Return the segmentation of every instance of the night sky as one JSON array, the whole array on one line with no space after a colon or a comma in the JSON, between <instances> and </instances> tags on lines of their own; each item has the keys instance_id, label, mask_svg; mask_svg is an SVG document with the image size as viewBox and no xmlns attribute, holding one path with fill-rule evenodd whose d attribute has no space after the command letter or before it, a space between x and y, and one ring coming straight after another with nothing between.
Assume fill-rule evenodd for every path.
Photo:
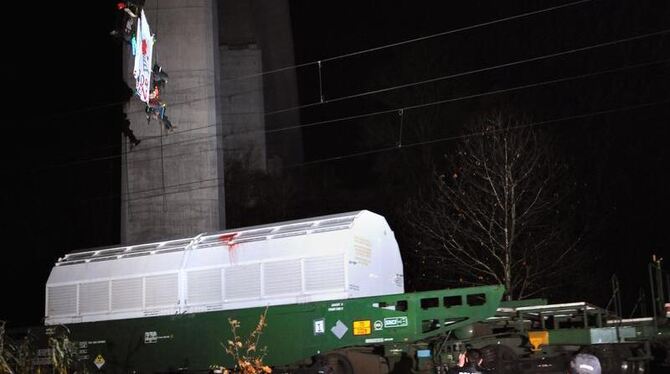
<instances>
[{"instance_id":1,"label":"night sky","mask_svg":"<svg viewBox=\"0 0 670 374\"><path fill-rule=\"evenodd\" d=\"M400 200L410 195L412 183L402 182L402 192L388 187L389 168L413 177L403 161L423 151L438 156L454 144L429 140L462 134L462 123L492 108L530 116L536 122L578 117L545 125L554 136L578 183L576 223L588 228L584 248L594 260L593 274L599 290L582 296L602 306L609 298L609 275L617 273L629 302L640 287L646 287L646 265L652 253L670 258L668 234L670 137L670 2L663 0L590 1L523 18L462 31L343 58L333 57L570 3L569 0L464 1L460 2L336 2L290 1L296 65L324 59L322 92L327 100L567 51L572 53L427 84L305 108L299 112L302 124L524 86L530 87L406 111L404 126L430 119L440 129L427 139L408 131L404 143L412 146L391 150L398 127L396 113L306 128L303 133L304 165L292 165L286 174L301 174L303 196L285 216L251 215L242 224L267 223L267 217L283 220L366 208L386 216L402 245L403 222L395 213ZM39 324L44 310L44 284L56 258L74 250L120 243L121 108L128 95L122 80L121 46L109 34L113 27L115 2L106 0L83 4L48 2L27 13L25 9L9 9L11 14L22 14L29 37L24 37L20 27L5 31L5 88L10 102L5 105L2 200L4 248L2 274L3 294L0 317L15 325ZM311 64L296 71L302 105L319 101L318 75ZM582 51L577 49L632 38L628 40ZM551 84L545 82L581 75L585 77Z\"/></svg>"}]
</instances>

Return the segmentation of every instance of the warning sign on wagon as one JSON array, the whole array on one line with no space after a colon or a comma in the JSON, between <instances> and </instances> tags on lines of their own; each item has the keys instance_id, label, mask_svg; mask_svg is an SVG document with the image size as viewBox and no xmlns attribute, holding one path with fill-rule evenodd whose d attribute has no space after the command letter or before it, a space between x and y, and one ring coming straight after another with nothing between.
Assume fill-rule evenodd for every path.
<instances>
[{"instance_id":1,"label":"warning sign on wagon","mask_svg":"<svg viewBox=\"0 0 670 374\"><path fill-rule=\"evenodd\" d=\"M360 321L354 321L353 324L353 335L369 335L371 332L371 321L369 320L364 320Z\"/></svg>"},{"instance_id":2,"label":"warning sign on wagon","mask_svg":"<svg viewBox=\"0 0 670 374\"><path fill-rule=\"evenodd\" d=\"M101 368L105 363L105 361L102 355L98 354L94 361L94 363L98 369L102 369Z\"/></svg>"}]
</instances>

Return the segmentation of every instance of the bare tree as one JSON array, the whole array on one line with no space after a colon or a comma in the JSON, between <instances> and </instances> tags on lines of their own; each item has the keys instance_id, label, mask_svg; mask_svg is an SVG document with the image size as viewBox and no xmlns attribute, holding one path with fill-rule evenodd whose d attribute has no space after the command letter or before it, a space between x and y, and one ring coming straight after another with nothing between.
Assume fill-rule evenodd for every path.
<instances>
[{"instance_id":1,"label":"bare tree","mask_svg":"<svg viewBox=\"0 0 670 374\"><path fill-rule=\"evenodd\" d=\"M498 283L506 287L508 299L530 297L556 284L569 260L573 260L579 236L572 230L565 198L569 194L570 184L564 177L566 168L537 129L496 113L477 121L467 129L468 133L452 153L445 154L445 170L435 172L435 184L408 204L407 217L415 236L415 252L425 273L436 274L458 284L472 285Z\"/></svg>"}]
</instances>

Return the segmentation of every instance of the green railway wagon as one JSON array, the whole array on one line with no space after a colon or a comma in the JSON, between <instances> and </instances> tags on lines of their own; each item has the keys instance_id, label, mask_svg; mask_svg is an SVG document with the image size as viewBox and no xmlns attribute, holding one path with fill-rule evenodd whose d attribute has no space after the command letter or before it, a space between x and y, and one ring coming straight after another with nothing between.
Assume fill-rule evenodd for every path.
<instances>
[{"instance_id":1,"label":"green railway wagon","mask_svg":"<svg viewBox=\"0 0 670 374\"><path fill-rule=\"evenodd\" d=\"M258 345L268 347L265 363L276 368L279 372L303 367L318 370L318 365L331 366L336 373L364 369L366 373L387 372L400 365L417 368L416 352L430 348L429 341L437 341L451 330L482 320L494 314L504 289L498 285L468 288L317 302L303 304L274 306L267 309L267 325L262 334ZM228 318L240 321L242 334L247 333L256 326L264 308L243 309L73 324L69 325L71 339L77 342L79 359L92 372L102 371L108 373L205 372L212 364L233 365L221 344L232 338ZM439 300L456 298L464 300L462 307L444 307ZM424 368L429 372L431 365Z\"/></svg>"},{"instance_id":2,"label":"green railway wagon","mask_svg":"<svg viewBox=\"0 0 670 374\"><path fill-rule=\"evenodd\" d=\"M267 348L265 362L280 372L302 370L309 372L376 373L417 371L434 372L433 358L451 332L494 315L503 293L502 286L487 286L405 294L402 260L393 232L383 217L366 210L333 215L203 234L190 238L69 253L55 263L46 285L45 322L48 334L56 334L60 326L65 326L76 343L78 364L93 372L118 373L205 372L213 365L234 366L223 347L232 336L228 318L240 321L240 332L243 336L256 326L260 315L266 312L266 324L258 346Z\"/></svg>"}]
</instances>

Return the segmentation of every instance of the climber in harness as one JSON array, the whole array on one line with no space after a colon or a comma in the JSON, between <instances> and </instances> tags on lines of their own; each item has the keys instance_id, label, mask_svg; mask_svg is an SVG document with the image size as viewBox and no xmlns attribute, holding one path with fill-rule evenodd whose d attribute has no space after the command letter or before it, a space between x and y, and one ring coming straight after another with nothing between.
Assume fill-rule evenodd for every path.
<instances>
[{"instance_id":1,"label":"climber in harness","mask_svg":"<svg viewBox=\"0 0 670 374\"><path fill-rule=\"evenodd\" d=\"M134 38L134 28L137 19L144 4L145 0L136 0L130 1L122 1L117 3L116 28L109 33L113 36L118 37L130 44Z\"/></svg>"},{"instance_id":2,"label":"climber in harness","mask_svg":"<svg viewBox=\"0 0 670 374\"><path fill-rule=\"evenodd\" d=\"M154 84L154 88L149 96L149 100L145 108L145 112L148 124L152 118L153 118L159 121L164 127L168 131L173 131L174 129L166 113L166 104L161 101L160 96L160 90L158 84Z\"/></svg>"},{"instance_id":3,"label":"climber in harness","mask_svg":"<svg viewBox=\"0 0 670 374\"><path fill-rule=\"evenodd\" d=\"M159 87L159 90L163 88L167 82L169 77L167 73L163 71L162 67L155 63L152 69L152 79L154 83L154 85Z\"/></svg>"}]
</instances>

